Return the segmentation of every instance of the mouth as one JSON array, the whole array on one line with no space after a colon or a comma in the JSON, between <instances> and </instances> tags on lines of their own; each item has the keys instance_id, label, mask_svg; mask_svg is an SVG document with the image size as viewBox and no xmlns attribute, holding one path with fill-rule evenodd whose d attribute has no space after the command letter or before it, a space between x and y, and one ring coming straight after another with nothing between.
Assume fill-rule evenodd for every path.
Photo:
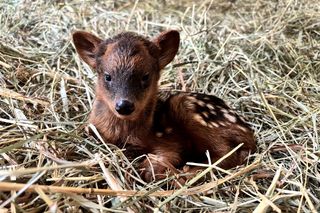
<instances>
[{"instance_id":1,"label":"mouth","mask_svg":"<svg viewBox=\"0 0 320 213\"><path fill-rule=\"evenodd\" d=\"M136 120L138 116L137 117L137 113L134 112L128 115L119 114L118 112L114 112L114 113L116 116L116 117L122 120L127 120L132 121Z\"/></svg>"}]
</instances>

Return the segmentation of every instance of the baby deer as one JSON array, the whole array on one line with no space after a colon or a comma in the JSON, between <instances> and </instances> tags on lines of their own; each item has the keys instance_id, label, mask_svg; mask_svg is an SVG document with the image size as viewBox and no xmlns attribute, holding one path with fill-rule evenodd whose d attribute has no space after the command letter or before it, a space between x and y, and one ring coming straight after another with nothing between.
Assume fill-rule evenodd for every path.
<instances>
[{"instance_id":1,"label":"baby deer","mask_svg":"<svg viewBox=\"0 0 320 213\"><path fill-rule=\"evenodd\" d=\"M145 154L152 154L153 158L144 160L141 164L142 171L141 176L147 181L164 178L167 168L182 168L186 162L207 162L205 151L209 151L212 162L216 161L242 142L242 147L218 165L223 168L229 168L242 164L249 153L256 151L256 146L253 133L248 124L236 114L220 99L214 96L197 93L158 91L158 82L161 70L172 61L178 51L180 39L179 33L173 29L162 33L152 40L130 32L125 32L108 39L103 40L90 33L80 31L73 33L73 42L80 57L98 73L98 77L95 91L96 97L89 120L97 129L102 137L106 142L114 144L121 148L125 147L128 155L135 157Z\"/></svg>"}]
</instances>

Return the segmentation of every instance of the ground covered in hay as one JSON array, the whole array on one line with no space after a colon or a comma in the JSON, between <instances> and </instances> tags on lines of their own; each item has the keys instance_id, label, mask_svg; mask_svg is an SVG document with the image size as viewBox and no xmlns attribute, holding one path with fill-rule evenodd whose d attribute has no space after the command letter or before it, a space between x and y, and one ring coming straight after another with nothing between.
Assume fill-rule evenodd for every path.
<instances>
[{"instance_id":1,"label":"ground covered in hay","mask_svg":"<svg viewBox=\"0 0 320 213\"><path fill-rule=\"evenodd\" d=\"M319 164L320 94L320 7L317 0L288 0L282 1L256 0L231 1L224 0L198 1L194 3L188 0L168 1L145 1L75 1L0 1L0 202L0 212L153 212L320 212L320 168ZM118 148L99 142L85 134L84 128L94 97L93 92L95 73L79 59L71 42L71 33L77 29L87 30L105 38L126 29L153 37L163 29L180 29L182 39L180 51L173 63L164 70L160 87L214 94L224 99L235 109L245 116L255 130L259 149L250 157L246 165L226 171L213 166L196 176L185 186L174 191L166 190L168 180L145 184L135 170L135 163L128 161ZM131 181L126 181L131 170ZM205 181L200 176L207 176Z\"/></svg>"}]
</instances>

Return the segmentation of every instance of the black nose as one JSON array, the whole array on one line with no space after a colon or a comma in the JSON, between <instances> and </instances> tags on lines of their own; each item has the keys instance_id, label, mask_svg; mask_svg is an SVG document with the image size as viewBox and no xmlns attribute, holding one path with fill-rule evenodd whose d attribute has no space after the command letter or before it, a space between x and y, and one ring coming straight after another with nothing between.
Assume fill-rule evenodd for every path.
<instances>
[{"instance_id":1,"label":"black nose","mask_svg":"<svg viewBox=\"0 0 320 213\"><path fill-rule=\"evenodd\" d=\"M134 103L131 102L127 100L121 100L117 102L115 108L118 113L122 115L129 115L135 110Z\"/></svg>"}]
</instances>

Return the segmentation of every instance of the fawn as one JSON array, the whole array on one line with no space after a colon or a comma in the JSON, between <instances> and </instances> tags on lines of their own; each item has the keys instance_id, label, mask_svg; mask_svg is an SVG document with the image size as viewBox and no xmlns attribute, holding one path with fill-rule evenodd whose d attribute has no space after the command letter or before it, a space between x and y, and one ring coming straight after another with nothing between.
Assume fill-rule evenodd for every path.
<instances>
[{"instance_id":1,"label":"fawn","mask_svg":"<svg viewBox=\"0 0 320 213\"><path fill-rule=\"evenodd\" d=\"M158 82L161 70L174 59L179 47L180 36L178 31L171 30L160 33L153 41L132 32L125 32L108 39L103 40L88 32L78 31L73 34L73 41L77 51L83 61L97 71L98 75L95 92L96 97L89 120L97 129L102 137L106 142L114 144L121 148L126 147L126 154L136 157L143 154L153 154L154 158L144 160L140 165L142 169L141 176L145 181L157 180L165 177L165 172L170 168L182 168L186 162L207 162L206 150L208 150L213 162L217 160L242 142L242 147L218 165L223 168L230 168L242 164L249 153L256 150L254 135L248 124L236 114L218 97L198 93L158 91Z\"/></svg>"}]
</instances>

